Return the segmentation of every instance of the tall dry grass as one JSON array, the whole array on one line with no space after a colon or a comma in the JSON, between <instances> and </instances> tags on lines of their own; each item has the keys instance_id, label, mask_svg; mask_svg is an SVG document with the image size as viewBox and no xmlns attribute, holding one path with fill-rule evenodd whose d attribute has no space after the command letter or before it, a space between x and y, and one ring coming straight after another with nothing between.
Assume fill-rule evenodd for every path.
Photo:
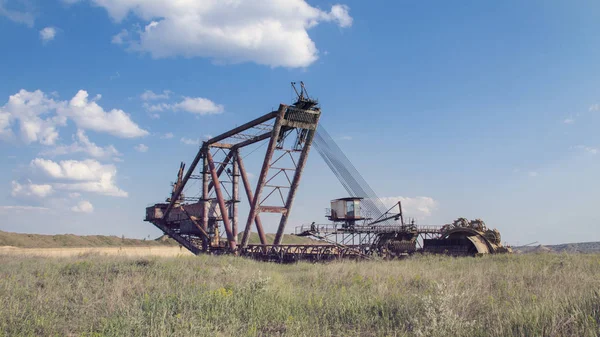
<instances>
[{"instance_id":1,"label":"tall dry grass","mask_svg":"<svg viewBox=\"0 0 600 337\"><path fill-rule=\"evenodd\" d=\"M349 262L314 264L277 265L229 257L128 258L90 255L66 258L0 257L0 336L267 336L278 335L301 336L594 336L600 335L600 255L536 255L491 256L480 258L459 258L424 256L397 261Z\"/></svg>"}]
</instances>

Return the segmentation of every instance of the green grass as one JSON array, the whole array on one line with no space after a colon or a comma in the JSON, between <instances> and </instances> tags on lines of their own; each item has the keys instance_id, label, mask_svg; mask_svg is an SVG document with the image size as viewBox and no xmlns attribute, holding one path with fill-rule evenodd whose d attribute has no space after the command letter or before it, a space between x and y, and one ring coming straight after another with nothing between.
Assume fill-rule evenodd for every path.
<instances>
[{"instance_id":1,"label":"green grass","mask_svg":"<svg viewBox=\"0 0 600 337\"><path fill-rule=\"evenodd\" d=\"M257 262L240 258L207 256L174 258L134 259L90 255L71 258L35 258L0 256L0 336L270 336L274 335L313 336L599 336L600 329L600 254L528 254L461 258L422 256L404 260L282 265Z\"/></svg>"}]
</instances>

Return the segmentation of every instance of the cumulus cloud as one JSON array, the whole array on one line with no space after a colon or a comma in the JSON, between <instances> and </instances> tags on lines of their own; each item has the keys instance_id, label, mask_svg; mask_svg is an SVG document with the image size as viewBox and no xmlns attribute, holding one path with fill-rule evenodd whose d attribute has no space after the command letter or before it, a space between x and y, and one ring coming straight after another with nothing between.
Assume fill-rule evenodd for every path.
<instances>
[{"instance_id":1,"label":"cumulus cloud","mask_svg":"<svg viewBox=\"0 0 600 337\"><path fill-rule=\"evenodd\" d=\"M431 215L433 211L437 210L438 205L437 201L430 197L404 197L401 196L397 197L385 197L380 199L386 207L389 208L395 204L400 201L403 209L403 213L407 216L412 217L418 219L423 219Z\"/></svg>"},{"instance_id":2,"label":"cumulus cloud","mask_svg":"<svg viewBox=\"0 0 600 337\"><path fill-rule=\"evenodd\" d=\"M125 45L131 50L150 53L154 58L163 58L176 56L208 58L221 63L232 63L253 62L274 67L306 67L318 59L318 49L308 33L309 29L323 22L332 22L343 28L351 26L353 21L348 6L337 4L327 11L311 6L304 0L235 0L231 1L213 0L196 1L190 0L177 1L165 0L89 0L95 4L106 9L108 13L115 21L120 22L131 14L143 20L146 26L130 30L122 30L112 38L112 43Z\"/></svg>"},{"instance_id":3,"label":"cumulus cloud","mask_svg":"<svg viewBox=\"0 0 600 337\"><path fill-rule=\"evenodd\" d=\"M224 106L220 104L217 104L208 99L200 97L183 97L182 101L172 104L166 103L150 104L146 103L143 105L149 112L159 112L168 110L175 111L184 111L200 115L219 114L224 111Z\"/></svg>"},{"instance_id":4,"label":"cumulus cloud","mask_svg":"<svg viewBox=\"0 0 600 337\"><path fill-rule=\"evenodd\" d=\"M130 37L129 32L125 29L123 29L117 34L113 36L111 41L113 44L117 44L119 45L123 44L130 39Z\"/></svg>"},{"instance_id":5,"label":"cumulus cloud","mask_svg":"<svg viewBox=\"0 0 600 337\"><path fill-rule=\"evenodd\" d=\"M18 121L21 139L27 144L34 142L39 142L45 145L53 145L59 137L57 126L64 126L67 118L57 115L45 117L52 111L61 107L61 103L55 101L39 90L31 92L22 89L17 93L10 96L8 101L4 106L0 107L0 135L4 135L6 139L14 134L11 128L13 122Z\"/></svg>"},{"instance_id":6,"label":"cumulus cloud","mask_svg":"<svg viewBox=\"0 0 600 337\"><path fill-rule=\"evenodd\" d=\"M51 185L45 184L35 184L29 181L25 184L21 184L16 181L12 181L11 184L12 187L11 194L14 197L29 198L31 197L36 198L45 198L53 193L53 189Z\"/></svg>"},{"instance_id":7,"label":"cumulus cloud","mask_svg":"<svg viewBox=\"0 0 600 337\"><path fill-rule=\"evenodd\" d=\"M116 159L123 155L112 145L101 147L90 141L89 139L83 130L79 129L73 137L74 142L70 145L61 145L48 150L42 151L41 155L54 156L78 153L84 153L92 157L100 159Z\"/></svg>"},{"instance_id":8,"label":"cumulus cloud","mask_svg":"<svg viewBox=\"0 0 600 337\"><path fill-rule=\"evenodd\" d=\"M198 97L194 98L188 97L184 97L183 101L176 103L173 107L174 110L181 110L202 115L209 114L216 114L223 113L224 109L223 105L216 104L210 100L204 98Z\"/></svg>"},{"instance_id":9,"label":"cumulus cloud","mask_svg":"<svg viewBox=\"0 0 600 337\"><path fill-rule=\"evenodd\" d=\"M159 100L163 100L168 99L172 93L171 91L167 90L165 90L161 93L157 94L150 90L149 90L144 91L140 96L140 98L145 101Z\"/></svg>"},{"instance_id":10,"label":"cumulus cloud","mask_svg":"<svg viewBox=\"0 0 600 337\"><path fill-rule=\"evenodd\" d=\"M132 138L147 135L148 133L131 120L128 114L121 110L114 109L107 112L93 100L89 102L87 91L81 90L69 101L56 101L40 90L32 92L23 89L9 97L8 101L4 106L0 106L0 138L6 140L14 137L13 124L18 124L19 134L23 142L27 144L38 142L44 145L54 145L59 138L58 127L65 126L69 118L80 128L92 130L99 132L105 132L123 138Z\"/></svg>"},{"instance_id":11,"label":"cumulus cloud","mask_svg":"<svg viewBox=\"0 0 600 337\"><path fill-rule=\"evenodd\" d=\"M7 0L0 0L0 16L3 16L15 22L24 24L30 27L33 27L35 19L33 13L26 11L11 9L7 8Z\"/></svg>"},{"instance_id":12,"label":"cumulus cloud","mask_svg":"<svg viewBox=\"0 0 600 337\"><path fill-rule=\"evenodd\" d=\"M71 208L71 209L73 212L84 213L92 213L94 209L92 204L88 201L81 201L76 205Z\"/></svg>"},{"instance_id":13,"label":"cumulus cloud","mask_svg":"<svg viewBox=\"0 0 600 337\"><path fill-rule=\"evenodd\" d=\"M589 154L594 155L598 154L599 150L598 148L582 145L578 145L573 147L573 149L577 150L582 151Z\"/></svg>"},{"instance_id":14,"label":"cumulus cloud","mask_svg":"<svg viewBox=\"0 0 600 337\"><path fill-rule=\"evenodd\" d=\"M42 41L46 43L52 41L55 37L57 32L56 28L52 27L46 27L39 31L41 41L42 39Z\"/></svg>"},{"instance_id":15,"label":"cumulus cloud","mask_svg":"<svg viewBox=\"0 0 600 337\"><path fill-rule=\"evenodd\" d=\"M143 144L138 144L140 145L134 146L134 149L138 152L144 153L148 151L149 147Z\"/></svg>"},{"instance_id":16,"label":"cumulus cloud","mask_svg":"<svg viewBox=\"0 0 600 337\"><path fill-rule=\"evenodd\" d=\"M576 121L575 120L571 118L566 118L568 119L564 119L563 122L565 124L572 124Z\"/></svg>"},{"instance_id":17,"label":"cumulus cloud","mask_svg":"<svg viewBox=\"0 0 600 337\"><path fill-rule=\"evenodd\" d=\"M113 164L102 164L95 160L90 159L81 161L73 160L66 160L58 162L41 158L37 158L31 161L30 165L34 171L46 178L57 182L52 183L53 188L75 192L89 192L112 196L127 197L127 193L116 186L115 180L117 171Z\"/></svg>"},{"instance_id":18,"label":"cumulus cloud","mask_svg":"<svg viewBox=\"0 0 600 337\"><path fill-rule=\"evenodd\" d=\"M161 139L170 139L174 137L174 134L170 132L166 133L160 136Z\"/></svg>"},{"instance_id":19,"label":"cumulus cloud","mask_svg":"<svg viewBox=\"0 0 600 337\"><path fill-rule=\"evenodd\" d=\"M199 145L200 143L200 139L194 139L186 138L182 137L180 140L183 144L190 145Z\"/></svg>"},{"instance_id":20,"label":"cumulus cloud","mask_svg":"<svg viewBox=\"0 0 600 337\"><path fill-rule=\"evenodd\" d=\"M95 102L98 99L90 101L88 98L88 93L84 90L80 90L69 102L68 107L60 110L62 114L70 118L80 127L100 132L105 132L118 137L127 138L133 138L148 135L147 131L142 129L130 119L129 115L122 110L114 109L110 111L106 111Z\"/></svg>"}]
</instances>

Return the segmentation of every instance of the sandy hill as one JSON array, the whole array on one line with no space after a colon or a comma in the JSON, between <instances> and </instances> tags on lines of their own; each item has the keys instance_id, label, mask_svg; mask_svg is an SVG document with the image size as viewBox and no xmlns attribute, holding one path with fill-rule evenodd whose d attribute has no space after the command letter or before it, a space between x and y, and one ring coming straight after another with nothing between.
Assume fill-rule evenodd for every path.
<instances>
[{"instance_id":1,"label":"sandy hill","mask_svg":"<svg viewBox=\"0 0 600 337\"><path fill-rule=\"evenodd\" d=\"M123 238L115 236L91 235L82 236L70 234L49 235L35 234L15 233L0 231L0 246L9 246L25 248L52 248L75 247L105 247L128 246L162 246L177 245L173 240L144 240Z\"/></svg>"},{"instance_id":2,"label":"sandy hill","mask_svg":"<svg viewBox=\"0 0 600 337\"><path fill-rule=\"evenodd\" d=\"M132 246L177 246L178 243L164 235L155 240L144 240L123 238L115 236L89 235L84 236L69 234L50 235L34 234L16 233L0 231L0 246L9 246L25 248L55 248L78 247L109 247ZM286 234L283 239L283 243L290 244L310 244L316 242L315 240ZM250 244L260 243L257 233L251 233L249 241ZM268 242L273 242L275 234L266 234Z\"/></svg>"},{"instance_id":3,"label":"sandy hill","mask_svg":"<svg viewBox=\"0 0 600 337\"><path fill-rule=\"evenodd\" d=\"M600 242L585 242L581 243L572 243L553 245L524 246L518 247L514 247L514 250L523 253L558 253L562 252L573 253L596 253L600 252Z\"/></svg>"}]
</instances>

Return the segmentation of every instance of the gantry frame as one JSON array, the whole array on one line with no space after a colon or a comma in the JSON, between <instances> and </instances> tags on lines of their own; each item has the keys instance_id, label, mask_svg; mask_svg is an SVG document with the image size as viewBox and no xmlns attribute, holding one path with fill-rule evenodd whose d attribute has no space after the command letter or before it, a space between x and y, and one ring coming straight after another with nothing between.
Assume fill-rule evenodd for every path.
<instances>
[{"instance_id":1,"label":"gantry frame","mask_svg":"<svg viewBox=\"0 0 600 337\"><path fill-rule=\"evenodd\" d=\"M154 223L157 227L196 254L218 248L211 245L209 234L209 200L216 202L221 216L220 220L225 230L227 245L223 250L234 252L247 247L252 227L255 227L262 245L280 245L293 205L296 194L319 121L321 112L317 102L307 97L303 88L297 102L291 105L280 104L278 109L203 142L195 157L183 176L184 164L180 165L180 171L167 205L160 204L163 210L160 218L146 220ZM253 189L240 151L249 145L269 140L255 187ZM202 179L201 196L197 201L204 209L201 219L188 214L181 203L190 199L183 197L183 191L190 179ZM181 234L175 221L168 216L176 209L181 209L201 234L197 237ZM261 213L274 213L281 214L273 243L267 241L261 217ZM240 223L238 206L240 177L250 208L244 223ZM238 232L240 224L244 224L241 242L237 242ZM288 158L292 167L279 167L284 158ZM286 183L272 184L278 175ZM273 204L273 196L279 195L281 202ZM221 161L214 160L216 154L225 156ZM261 130L258 134L245 134L250 130ZM200 174L194 174L200 166Z\"/></svg>"}]
</instances>

